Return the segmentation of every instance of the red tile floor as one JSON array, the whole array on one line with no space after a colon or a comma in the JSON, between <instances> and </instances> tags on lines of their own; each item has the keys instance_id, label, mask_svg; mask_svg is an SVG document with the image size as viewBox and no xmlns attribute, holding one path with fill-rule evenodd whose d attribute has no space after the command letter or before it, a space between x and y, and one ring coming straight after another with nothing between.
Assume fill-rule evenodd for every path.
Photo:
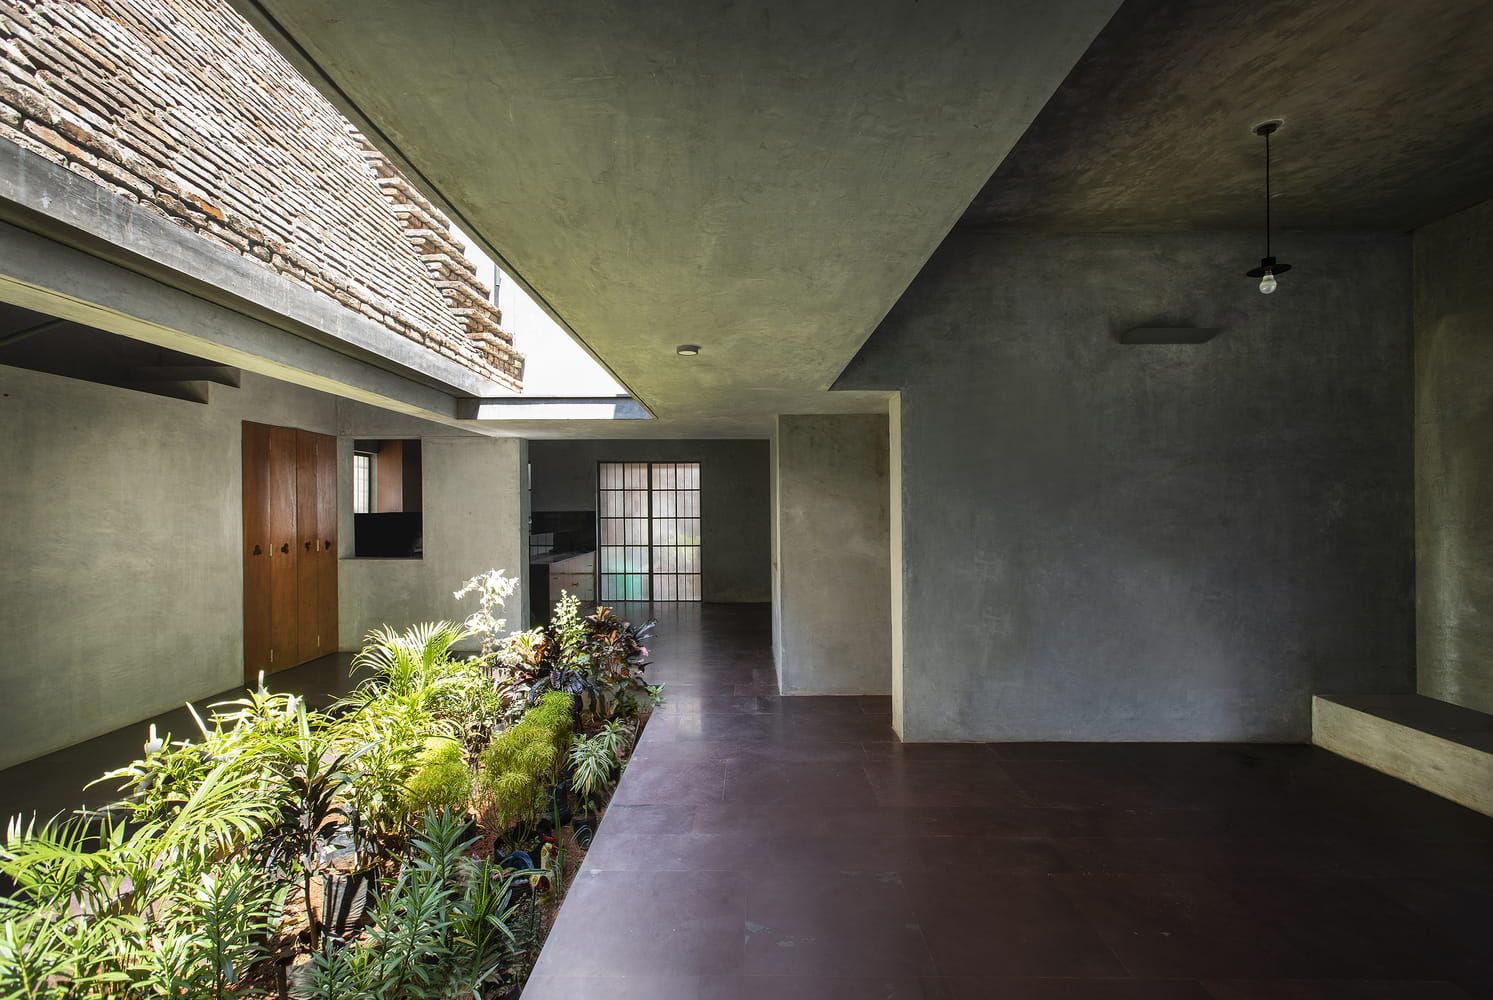
<instances>
[{"instance_id":1,"label":"red tile floor","mask_svg":"<svg viewBox=\"0 0 1493 1000\"><path fill-rule=\"evenodd\" d=\"M1493 995L1493 820L1308 746L1109 744L902 745L894 739L888 698L778 698L771 659L769 611L761 606L662 605L653 679L667 682L667 703L651 721L539 961L524 1000L936 998L940 1000L1260 1000L1449 1000Z\"/></svg>"}]
</instances>

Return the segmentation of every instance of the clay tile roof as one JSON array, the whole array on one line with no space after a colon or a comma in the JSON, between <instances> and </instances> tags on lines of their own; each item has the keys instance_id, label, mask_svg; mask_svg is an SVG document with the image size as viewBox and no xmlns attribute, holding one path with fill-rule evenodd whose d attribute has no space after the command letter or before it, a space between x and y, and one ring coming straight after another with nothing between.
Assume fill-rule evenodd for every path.
<instances>
[{"instance_id":1,"label":"clay tile roof","mask_svg":"<svg viewBox=\"0 0 1493 1000\"><path fill-rule=\"evenodd\" d=\"M155 209L173 221L258 262L495 381L520 388L524 361L500 326L501 316L441 214L235 11L216 0L5 0L0 5L0 136L64 165L120 196Z\"/></svg>"}]
</instances>

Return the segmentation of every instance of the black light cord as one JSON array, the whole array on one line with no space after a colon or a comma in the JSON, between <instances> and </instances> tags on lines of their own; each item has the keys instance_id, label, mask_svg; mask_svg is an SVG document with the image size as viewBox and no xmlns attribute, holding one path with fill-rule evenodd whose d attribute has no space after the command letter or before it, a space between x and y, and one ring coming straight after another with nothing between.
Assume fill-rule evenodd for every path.
<instances>
[{"instance_id":1,"label":"black light cord","mask_svg":"<svg viewBox=\"0 0 1493 1000\"><path fill-rule=\"evenodd\" d=\"M1264 136L1265 142L1265 213L1266 257L1270 257L1271 219L1270 207L1271 193L1271 167L1270 144L1270 132L1266 131Z\"/></svg>"}]
</instances>

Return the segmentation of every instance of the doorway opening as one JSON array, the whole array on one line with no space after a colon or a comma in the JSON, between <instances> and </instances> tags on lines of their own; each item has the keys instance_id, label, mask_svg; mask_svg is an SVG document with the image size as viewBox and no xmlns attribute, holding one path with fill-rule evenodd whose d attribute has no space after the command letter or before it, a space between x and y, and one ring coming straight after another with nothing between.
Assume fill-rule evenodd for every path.
<instances>
[{"instance_id":1,"label":"doorway opening","mask_svg":"<svg viewBox=\"0 0 1493 1000\"><path fill-rule=\"evenodd\" d=\"M638 463L602 462L598 464L598 588L600 601L701 601L701 548L700 463Z\"/></svg>"}]
</instances>

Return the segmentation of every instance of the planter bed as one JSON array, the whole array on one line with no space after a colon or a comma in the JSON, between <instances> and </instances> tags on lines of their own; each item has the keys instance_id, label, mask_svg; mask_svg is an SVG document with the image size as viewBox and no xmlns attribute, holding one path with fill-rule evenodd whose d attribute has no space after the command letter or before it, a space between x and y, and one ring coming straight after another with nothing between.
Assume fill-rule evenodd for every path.
<instances>
[{"instance_id":1,"label":"planter bed","mask_svg":"<svg viewBox=\"0 0 1493 1000\"><path fill-rule=\"evenodd\" d=\"M462 625L437 623L371 633L353 668L370 674L355 692L325 712L310 711L301 699L260 688L197 717L200 734L193 741L151 737L141 758L99 779L118 783L121 799L104 811L36 824L11 823L0 861L11 890L0 906L0 993L33 997L401 997L409 1000L518 997L659 692L643 682L650 624L637 628L601 608L586 617L567 595L545 628L509 634L496 614L515 585L495 571L472 580L457 596L476 593L482 608ZM454 644L474 633L483 641L480 655L463 658Z\"/></svg>"}]
</instances>

